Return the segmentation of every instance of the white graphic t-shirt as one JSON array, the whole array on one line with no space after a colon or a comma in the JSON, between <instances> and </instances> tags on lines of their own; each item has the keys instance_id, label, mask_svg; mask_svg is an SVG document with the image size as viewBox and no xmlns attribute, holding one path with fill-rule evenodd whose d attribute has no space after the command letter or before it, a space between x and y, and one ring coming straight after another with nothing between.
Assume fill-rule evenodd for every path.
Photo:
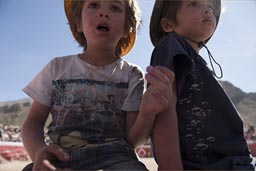
<instances>
[{"instance_id":1,"label":"white graphic t-shirt","mask_svg":"<svg viewBox=\"0 0 256 171\"><path fill-rule=\"evenodd\" d=\"M75 146L85 142L104 141L104 139L113 138L124 138L125 134L124 129L125 115L123 111L138 111L140 104L142 94L144 90L144 83L143 72L139 67L120 58L112 64L102 67L97 67L89 64L80 59L78 55L67 56L55 58L47 64L39 74L24 88L24 92L30 96L34 100L51 108L52 121L48 128L48 133L52 141L66 147Z\"/></svg>"}]
</instances>

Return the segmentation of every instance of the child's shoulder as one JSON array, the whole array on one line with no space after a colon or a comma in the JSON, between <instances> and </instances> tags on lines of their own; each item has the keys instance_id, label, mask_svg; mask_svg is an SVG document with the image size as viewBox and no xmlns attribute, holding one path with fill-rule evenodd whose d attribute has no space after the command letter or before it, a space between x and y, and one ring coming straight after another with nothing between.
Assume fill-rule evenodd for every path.
<instances>
[{"instance_id":1,"label":"child's shoulder","mask_svg":"<svg viewBox=\"0 0 256 171\"><path fill-rule=\"evenodd\" d=\"M120 66L123 70L124 69L135 71L135 70L139 72L142 72L143 74L143 72L142 68L138 65L136 64L123 59L121 59L120 62Z\"/></svg>"},{"instance_id":2,"label":"child's shoulder","mask_svg":"<svg viewBox=\"0 0 256 171\"><path fill-rule=\"evenodd\" d=\"M74 54L72 55L58 56L53 58L51 61L68 61L73 60L78 57L78 54Z\"/></svg>"},{"instance_id":3,"label":"child's shoulder","mask_svg":"<svg viewBox=\"0 0 256 171\"><path fill-rule=\"evenodd\" d=\"M45 67L46 68L53 70L63 69L64 66L64 68L70 66L71 66L75 63L76 59L79 56L75 54L76 55L69 55L54 57L51 59Z\"/></svg>"},{"instance_id":4,"label":"child's shoulder","mask_svg":"<svg viewBox=\"0 0 256 171\"><path fill-rule=\"evenodd\" d=\"M49 64L52 65L57 65L61 64L62 65L69 64L75 61L75 59L79 56L76 54L72 55L70 55L60 56L52 57L54 58L50 60Z\"/></svg>"}]
</instances>

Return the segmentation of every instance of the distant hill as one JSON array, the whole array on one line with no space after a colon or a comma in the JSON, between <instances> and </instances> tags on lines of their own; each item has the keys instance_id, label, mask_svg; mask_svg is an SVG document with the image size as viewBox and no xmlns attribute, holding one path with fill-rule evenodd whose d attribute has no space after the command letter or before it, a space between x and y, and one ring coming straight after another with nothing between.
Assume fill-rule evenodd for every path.
<instances>
[{"instance_id":1,"label":"distant hill","mask_svg":"<svg viewBox=\"0 0 256 171\"><path fill-rule=\"evenodd\" d=\"M244 122L244 126L247 127L250 125L254 126L256 129L256 93L246 93L244 92L240 89L234 86L230 83L226 81L221 82L221 83L223 87L224 88L239 112Z\"/></svg>"},{"instance_id":2,"label":"distant hill","mask_svg":"<svg viewBox=\"0 0 256 171\"><path fill-rule=\"evenodd\" d=\"M256 129L256 93L246 93L244 92L227 81L221 81L221 84L228 94L240 113L242 118L243 119L245 128L247 128L249 124L250 125L254 126ZM21 125L24 121L25 117L26 117L31 106L31 99L27 98L15 101L0 102L0 123L9 125L13 124L14 125Z\"/></svg>"},{"instance_id":3,"label":"distant hill","mask_svg":"<svg viewBox=\"0 0 256 171\"><path fill-rule=\"evenodd\" d=\"M0 102L0 123L7 125L18 125L20 126L24 121L31 107L32 100L28 98L24 98L26 99L16 100L18 101L12 101Z\"/></svg>"}]
</instances>

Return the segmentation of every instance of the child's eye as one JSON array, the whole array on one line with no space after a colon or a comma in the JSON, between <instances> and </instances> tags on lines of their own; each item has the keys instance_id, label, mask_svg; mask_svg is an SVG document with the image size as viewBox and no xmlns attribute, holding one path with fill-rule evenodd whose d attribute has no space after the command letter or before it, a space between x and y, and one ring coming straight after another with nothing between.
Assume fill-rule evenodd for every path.
<instances>
[{"instance_id":1,"label":"child's eye","mask_svg":"<svg viewBox=\"0 0 256 171\"><path fill-rule=\"evenodd\" d=\"M193 1L189 3L188 6L193 7L195 7L199 4L198 3L197 1Z\"/></svg>"},{"instance_id":2,"label":"child's eye","mask_svg":"<svg viewBox=\"0 0 256 171\"><path fill-rule=\"evenodd\" d=\"M122 12L121 8L115 5L114 4L111 8L114 12L118 12L118 13Z\"/></svg>"},{"instance_id":3,"label":"child's eye","mask_svg":"<svg viewBox=\"0 0 256 171\"><path fill-rule=\"evenodd\" d=\"M91 2L93 3L88 4L88 8L93 9L97 8L98 4L95 2Z\"/></svg>"},{"instance_id":4,"label":"child's eye","mask_svg":"<svg viewBox=\"0 0 256 171\"><path fill-rule=\"evenodd\" d=\"M214 8L213 4L209 4L208 7L213 10Z\"/></svg>"}]
</instances>

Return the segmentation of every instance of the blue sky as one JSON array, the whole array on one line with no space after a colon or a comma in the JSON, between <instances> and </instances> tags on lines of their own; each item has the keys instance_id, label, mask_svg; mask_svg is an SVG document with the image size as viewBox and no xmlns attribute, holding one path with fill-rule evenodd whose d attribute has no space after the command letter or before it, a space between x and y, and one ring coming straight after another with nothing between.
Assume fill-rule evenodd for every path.
<instances>
[{"instance_id":1,"label":"blue sky","mask_svg":"<svg viewBox=\"0 0 256 171\"><path fill-rule=\"evenodd\" d=\"M27 97L21 90L53 57L77 53L81 53L82 49L78 47L70 32L64 12L63 5L63 0L0 0L0 52L1 56L0 69L0 101L4 101L15 100ZM256 0L223 0L223 10L218 27L213 37L207 45L215 59L221 64L224 74L223 80L227 80L244 91L247 92L256 92L256 82L255 78L256 68L256 36L255 32L256 24ZM140 28L135 45L131 52L125 57L128 61L140 65L144 70L149 63L153 47L150 41L148 28L150 16L154 0L138 0L140 6L142 11L142 17L143 23ZM203 49L201 55L208 61L208 57Z\"/></svg>"}]
</instances>

